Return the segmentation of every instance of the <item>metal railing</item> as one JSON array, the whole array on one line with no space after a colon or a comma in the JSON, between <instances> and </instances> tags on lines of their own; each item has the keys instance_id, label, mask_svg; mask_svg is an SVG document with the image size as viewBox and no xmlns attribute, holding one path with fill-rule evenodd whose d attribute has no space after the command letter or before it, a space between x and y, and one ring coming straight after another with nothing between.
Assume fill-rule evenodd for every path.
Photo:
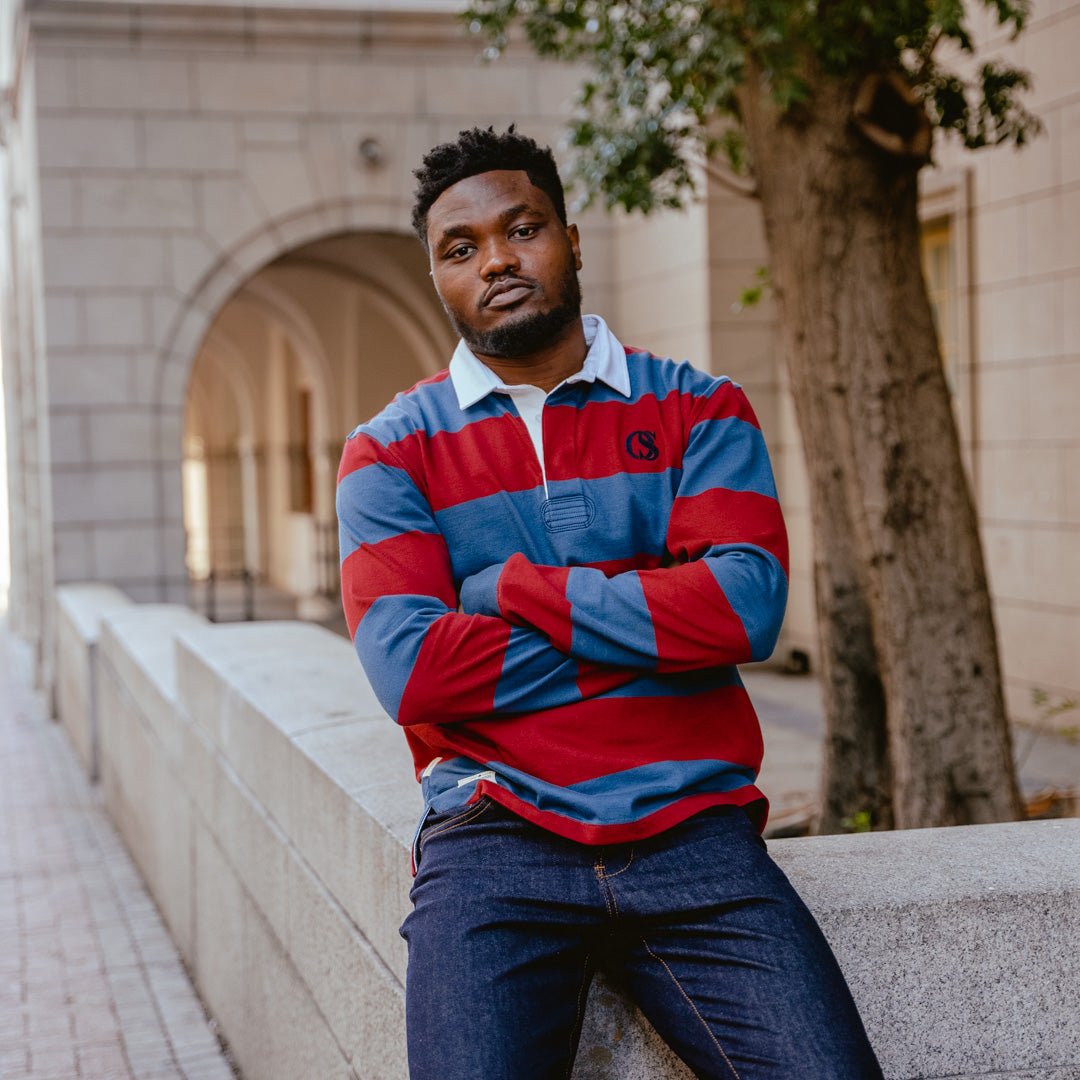
<instances>
[{"instance_id":1,"label":"metal railing","mask_svg":"<svg viewBox=\"0 0 1080 1080\"><path fill-rule=\"evenodd\" d=\"M336 522L315 522L317 588L319 595L331 600L336 600L340 594L339 542Z\"/></svg>"}]
</instances>

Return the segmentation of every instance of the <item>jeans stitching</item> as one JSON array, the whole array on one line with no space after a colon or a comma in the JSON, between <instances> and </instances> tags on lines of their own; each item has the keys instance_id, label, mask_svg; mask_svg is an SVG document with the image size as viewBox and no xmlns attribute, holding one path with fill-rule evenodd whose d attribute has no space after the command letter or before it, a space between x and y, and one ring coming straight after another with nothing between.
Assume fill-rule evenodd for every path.
<instances>
[{"instance_id":1,"label":"jeans stitching","mask_svg":"<svg viewBox=\"0 0 1080 1080\"><path fill-rule=\"evenodd\" d=\"M609 879L615 876L617 876L623 873L630 868L634 860L635 854L634 848L631 848L629 859L623 868L613 873L607 873L605 870L605 877Z\"/></svg>"},{"instance_id":2,"label":"jeans stitching","mask_svg":"<svg viewBox=\"0 0 1080 1080\"><path fill-rule=\"evenodd\" d=\"M428 840L436 836L452 831L458 827L474 820L489 808L491 801L482 801L470 810L472 812L467 812L424 833L420 836L419 849L421 850Z\"/></svg>"},{"instance_id":3,"label":"jeans stitching","mask_svg":"<svg viewBox=\"0 0 1080 1080\"><path fill-rule=\"evenodd\" d=\"M658 961L668 974L709 1035L724 1061L736 1080L741 1080L739 1074L721 1045L716 1035L701 1014L695 1003L686 991L666 961L652 950L646 940L642 938L642 943L648 954Z\"/></svg>"},{"instance_id":4,"label":"jeans stitching","mask_svg":"<svg viewBox=\"0 0 1080 1080\"><path fill-rule=\"evenodd\" d=\"M596 864L594 866L594 871L602 897L604 901L608 917L613 918L611 902L609 899L609 890L606 885L605 872L602 853L598 855Z\"/></svg>"},{"instance_id":5,"label":"jeans stitching","mask_svg":"<svg viewBox=\"0 0 1080 1080\"><path fill-rule=\"evenodd\" d=\"M594 869L602 895L604 899L609 918L619 918L620 914L615 894L609 882L609 877L615 875L608 875L601 855Z\"/></svg>"},{"instance_id":6,"label":"jeans stitching","mask_svg":"<svg viewBox=\"0 0 1080 1080\"><path fill-rule=\"evenodd\" d=\"M568 1080L573 1072L574 1062L573 1050L576 1042L580 1035L580 1031L584 1017L585 993L587 985L591 955L586 954L582 977L577 998L577 1003L574 1026L571 1030L570 1045L568 1049L570 1054L566 1076Z\"/></svg>"}]
</instances>

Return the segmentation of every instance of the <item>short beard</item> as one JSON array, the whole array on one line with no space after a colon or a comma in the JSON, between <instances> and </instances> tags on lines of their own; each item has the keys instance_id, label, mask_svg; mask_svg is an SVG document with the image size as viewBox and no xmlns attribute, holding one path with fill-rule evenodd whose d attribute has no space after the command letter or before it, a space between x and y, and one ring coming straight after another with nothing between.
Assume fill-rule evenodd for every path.
<instances>
[{"instance_id":1,"label":"short beard","mask_svg":"<svg viewBox=\"0 0 1080 1080\"><path fill-rule=\"evenodd\" d=\"M550 310L526 314L516 320L510 320L491 330L484 331L465 324L452 312L444 307L453 326L474 354L507 359L516 359L531 356L555 343L575 320L580 319L581 305L581 291L575 267L571 264L560 283L558 304Z\"/></svg>"}]
</instances>

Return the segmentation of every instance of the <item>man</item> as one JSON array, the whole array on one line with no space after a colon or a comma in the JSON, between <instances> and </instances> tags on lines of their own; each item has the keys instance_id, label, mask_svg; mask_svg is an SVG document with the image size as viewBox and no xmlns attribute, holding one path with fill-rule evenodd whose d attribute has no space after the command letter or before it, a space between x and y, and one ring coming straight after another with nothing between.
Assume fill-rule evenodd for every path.
<instances>
[{"instance_id":1,"label":"man","mask_svg":"<svg viewBox=\"0 0 1080 1080\"><path fill-rule=\"evenodd\" d=\"M429 152L420 170L413 223L428 253L436 290L461 340L447 370L406 392L349 437L339 479L343 598L357 653L383 705L405 730L427 805L414 845L414 909L401 929L409 944L407 1027L412 1078L566 1078L572 1067L590 978L598 967L611 974L698 1077L857 1079L881 1076L844 980L815 922L763 848L766 801L754 784L761 756L760 728L734 665L769 656L780 628L788 587L786 538L764 442L748 400L734 383L620 344L600 317L580 314L578 230L567 221L562 188L552 155L511 130L471 130Z\"/></svg>"}]
</instances>

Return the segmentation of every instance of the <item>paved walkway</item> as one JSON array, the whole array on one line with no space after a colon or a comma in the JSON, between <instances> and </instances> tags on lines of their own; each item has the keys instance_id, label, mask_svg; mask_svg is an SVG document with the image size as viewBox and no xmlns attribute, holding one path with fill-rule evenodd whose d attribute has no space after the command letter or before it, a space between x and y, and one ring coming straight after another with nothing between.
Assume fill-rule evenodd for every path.
<instances>
[{"instance_id":1,"label":"paved walkway","mask_svg":"<svg viewBox=\"0 0 1080 1080\"><path fill-rule=\"evenodd\" d=\"M805 675L787 675L774 668L754 666L740 670L761 721L765 744L765 757L759 783L770 798L769 832L790 829L796 832L809 821L815 809L820 778L825 724L819 679ZM1060 804L1061 799L1073 794L1073 806L1080 789L1080 738L1054 734L1028 726L1016 726L1013 737L1021 793L1031 808L1050 802Z\"/></svg>"},{"instance_id":2,"label":"paved walkway","mask_svg":"<svg viewBox=\"0 0 1080 1080\"><path fill-rule=\"evenodd\" d=\"M233 1075L155 907L105 813L99 793L88 784L59 725L48 719L41 697L30 690L30 655L0 624L0 1076L5 1080L227 1080Z\"/></svg>"},{"instance_id":3,"label":"paved walkway","mask_svg":"<svg viewBox=\"0 0 1080 1080\"><path fill-rule=\"evenodd\" d=\"M0 1079L14 1080L228 1080L232 1073L153 903L103 808L100 792L87 783L60 726L49 719L40 696L32 691L30 654L0 623ZM819 779L823 723L818 680L758 668L743 671L764 727L767 752L761 781L772 802L771 825L797 827L813 807ZM1026 794L1046 785L1080 787L1080 742L1044 736L1024 755L1028 735L1016 740L1023 757L1022 784Z\"/></svg>"}]
</instances>

